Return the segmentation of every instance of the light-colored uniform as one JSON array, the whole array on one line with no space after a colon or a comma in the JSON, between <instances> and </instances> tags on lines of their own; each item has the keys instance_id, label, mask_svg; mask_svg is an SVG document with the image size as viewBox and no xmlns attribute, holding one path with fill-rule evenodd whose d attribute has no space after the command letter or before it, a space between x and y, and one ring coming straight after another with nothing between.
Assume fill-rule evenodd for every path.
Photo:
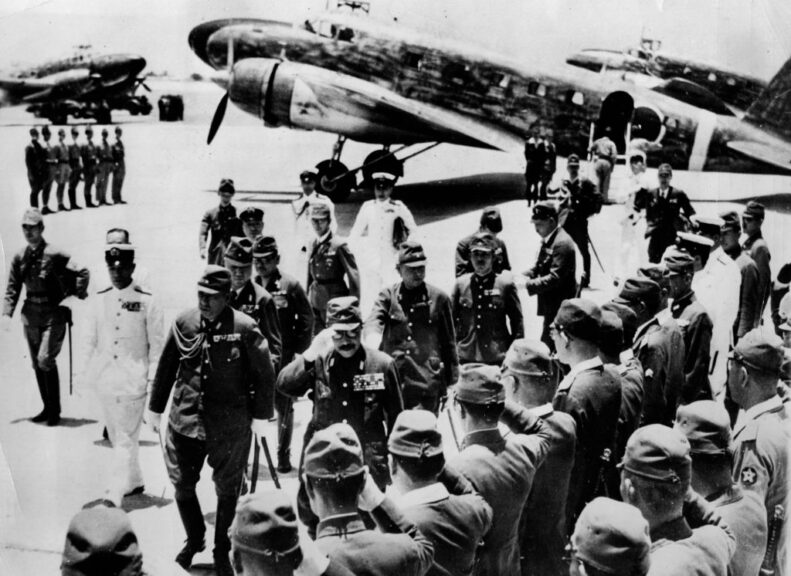
<instances>
[{"instance_id":1,"label":"light-colored uniform","mask_svg":"<svg viewBox=\"0 0 791 576\"><path fill-rule=\"evenodd\" d=\"M326 196L315 192L309 195L302 194L295 200L291 203L294 214L294 237L296 241L297 260L299 271L304 270L307 264L311 242L315 237L315 233L310 220L310 206L314 204L326 204L330 209L330 229L334 234L337 230L337 223L335 215L335 207L333 202Z\"/></svg>"},{"instance_id":2,"label":"light-colored uniform","mask_svg":"<svg viewBox=\"0 0 791 576\"><path fill-rule=\"evenodd\" d=\"M89 317L86 323L89 356L85 376L88 382L93 383L102 408L110 440L114 450L112 470L106 497L119 505L124 494L144 483L138 459L138 440L147 393L147 383L153 380L163 346L164 320L162 312L151 293L133 281L127 288L119 290L111 286L97 293L93 300Z\"/></svg>"},{"instance_id":3,"label":"light-colored uniform","mask_svg":"<svg viewBox=\"0 0 791 576\"><path fill-rule=\"evenodd\" d=\"M644 264L646 259L646 248L644 238L646 224L645 223L644 213L640 210L635 209L635 197L638 191L642 189L646 191L652 189L652 184L646 172L635 174L631 173L626 185L629 190L623 207L625 211L620 221L621 227L621 239L617 272L617 276L622 279L634 274L640 266Z\"/></svg>"}]
</instances>

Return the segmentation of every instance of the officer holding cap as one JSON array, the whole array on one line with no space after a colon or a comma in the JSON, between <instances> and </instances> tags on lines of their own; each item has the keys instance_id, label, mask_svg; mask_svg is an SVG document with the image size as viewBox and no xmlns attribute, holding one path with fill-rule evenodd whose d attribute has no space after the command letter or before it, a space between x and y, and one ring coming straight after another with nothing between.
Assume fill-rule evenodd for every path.
<instances>
[{"instance_id":1,"label":"officer holding cap","mask_svg":"<svg viewBox=\"0 0 791 576\"><path fill-rule=\"evenodd\" d=\"M762 304L760 288L760 273L756 263L743 249L739 242L741 227L738 214L734 211L729 211L719 215L724 222L721 228L721 239L723 250L736 262L741 274L739 308L733 328L733 338L734 342L753 329L759 326L761 318Z\"/></svg>"},{"instance_id":2,"label":"officer holding cap","mask_svg":"<svg viewBox=\"0 0 791 576\"><path fill-rule=\"evenodd\" d=\"M164 317L156 299L148 289L144 289L134 280L135 262L135 248L128 244L108 244L105 248L105 259L111 284L98 292L91 300L92 305L87 324L86 338L88 345L85 379L94 385L101 406L108 435L113 448L113 463L105 498L120 507L123 495L142 493L144 484L138 456L138 439L147 397L147 390L154 378L162 349L164 334Z\"/></svg>"},{"instance_id":3,"label":"officer holding cap","mask_svg":"<svg viewBox=\"0 0 791 576\"><path fill-rule=\"evenodd\" d=\"M231 204L235 191L233 179L223 178L218 186L219 205L206 211L202 218L199 233L199 254L202 259L206 259L208 264L222 265L225 251L232 236L242 236L240 221L237 217L236 207Z\"/></svg>"},{"instance_id":4,"label":"officer holding cap","mask_svg":"<svg viewBox=\"0 0 791 576\"><path fill-rule=\"evenodd\" d=\"M69 205L71 209L81 209L76 200L76 189L82 177L82 165L80 145L77 140L79 135L79 131L76 127L72 127L71 132L72 140L67 146L70 172L68 184Z\"/></svg>"},{"instance_id":5,"label":"officer holding cap","mask_svg":"<svg viewBox=\"0 0 791 576\"><path fill-rule=\"evenodd\" d=\"M93 129L89 126L85 128L86 141L81 147L81 155L84 183L84 188L83 190L86 207L94 207L98 205L93 203L91 190L97 175L98 165L98 149L93 142Z\"/></svg>"},{"instance_id":6,"label":"officer holding cap","mask_svg":"<svg viewBox=\"0 0 791 576\"><path fill-rule=\"evenodd\" d=\"M43 147L46 155L46 163L47 167L46 174L46 178L42 186L42 202L43 206L41 211L42 215L52 214L52 210L48 206L52 186L56 179L58 174L58 159L55 147L50 144L51 134L49 126L45 125L41 132L44 143Z\"/></svg>"},{"instance_id":7,"label":"officer holding cap","mask_svg":"<svg viewBox=\"0 0 791 576\"><path fill-rule=\"evenodd\" d=\"M550 432L542 421L514 402L506 402L506 395L498 367L479 364L468 364L461 367L460 377L454 389L452 409L457 420L461 422L463 437L460 453L449 462L450 466L463 474L474 486L493 510L492 528L487 535L479 557L476 574L492 576L497 575L517 576L520 572L520 551L519 522L537 471L545 460L550 448ZM499 420L510 428L511 434L503 436L498 427Z\"/></svg>"},{"instance_id":8,"label":"officer holding cap","mask_svg":"<svg viewBox=\"0 0 791 576\"><path fill-rule=\"evenodd\" d=\"M493 269L495 243L491 234L476 234L470 245L471 260L474 271L456 279L451 299L454 321L457 331L457 345L460 363L478 362L500 365L512 341L524 336L523 314L515 283L510 272L496 274Z\"/></svg>"},{"instance_id":9,"label":"officer holding cap","mask_svg":"<svg viewBox=\"0 0 791 576\"><path fill-rule=\"evenodd\" d=\"M114 130L115 140L111 146L112 162L112 184L111 193L114 204L126 204L127 202L122 199L122 188L125 176L125 148L121 139L122 135L122 127L116 126Z\"/></svg>"},{"instance_id":10,"label":"officer holding cap","mask_svg":"<svg viewBox=\"0 0 791 576\"><path fill-rule=\"evenodd\" d=\"M30 188L30 193L29 202L31 207L37 208L39 203L39 195L46 179L47 174L46 153L39 141L39 131L34 127L29 130L31 140L25 148L25 160Z\"/></svg>"},{"instance_id":11,"label":"officer holding cap","mask_svg":"<svg viewBox=\"0 0 791 576\"><path fill-rule=\"evenodd\" d=\"M455 276L458 277L466 273L474 272L470 259L470 245L477 234L488 233L494 238L495 245L493 269L498 274L505 270L511 270L511 265L508 256L506 245L497 235L503 230L503 226L500 211L497 207L491 206L484 209L481 215L480 224L478 231L462 239L457 243L455 258Z\"/></svg>"},{"instance_id":12,"label":"officer holding cap","mask_svg":"<svg viewBox=\"0 0 791 576\"><path fill-rule=\"evenodd\" d=\"M241 222L243 235L252 243L262 236L264 225L264 211L257 207L247 207L239 213L239 219Z\"/></svg>"},{"instance_id":13,"label":"officer holding cap","mask_svg":"<svg viewBox=\"0 0 791 576\"><path fill-rule=\"evenodd\" d=\"M759 574L767 543L767 518L763 501L757 493L743 489L732 480L733 448L729 415L722 404L709 400L703 400L679 407L674 428L686 436L689 443L692 462L691 485L693 490L708 500L721 515L736 537L736 550L729 565L729 574Z\"/></svg>"},{"instance_id":14,"label":"officer holding cap","mask_svg":"<svg viewBox=\"0 0 791 576\"><path fill-rule=\"evenodd\" d=\"M538 295L538 315L543 316L543 325L541 340L554 351L554 344L549 333L549 327L562 301L573 297L577 294L575 243L565 230L558 226L558 212L553 202L540 202L533 207L532 221L538 234L543 238L536 262L532 268L523 273L527 278L525 287L529 295Z\"/></svg>"},{"instance_id":15,"label":"officer holding cap","mask_svg":"<svg viewBox=\"0 0 791 576\"><path fill-rule=\"evenodd\" d=\"M560 207L562 214L559 218L564 229L574 241L582 257L584 270L582 282L583 289L589 285L591 274L591 260L589 248L590 239L588 229L588 218L599 212L601 208L602 198L593 182L587 178L579 174L580 164L579 157L575 154L570 154L567 160L568 178L563 179L561 187L562 197Z\"/></svg>"},{"instance_id":16,"label":"officer holding cap","mask_svg":"<svg viewBox=\"0 0 791 576\"><path fill-rule=\"evenodd\" d=\"M58 143L53 148L54 153L57 160L57 169L55 181L57 185L56 191L58 207L58 211L68 211L69 209L64 204L64 194L66 191L66 186L69 180L70 172L68 147L65 141L65 130L61 128L58 131Z\"/></svg>"},{"instance_id":17,"label":"officer holding cap","mask_svg":"<svg viewBox=\"0 0 791 576\"><path fill-rule=\"evenodd\" d=\"M253 319L229 306L232 274L221 266L209 265L197 283L198 305L179 314L168 334L152 387L146 420L154 431L158 433L162 413L175 386L165 439L165 460L170 479L175 488L175 499L187 536L186 544L176 557L176 563L189 570L193 556L204 548L205 523L195 489L205 460L213 469L213 478L218 499L215 526L214 555L216 573L221 576L233 576L229 559L230 543L228 536L249 451L252 427L259 435L265 431L267 419L273 415L275 373L267 342Z\"/></svg>"},{"instance_id":18,"label":"officer holding cap","mask_svg":"<svg viewBox=\"0 0 791 576\"><path fill-rule=\"evenodd\" d=\"M744 412L739 415L733 430L733 438L735 446L734 478L743 489L754 491L764 500L769 526L769 541L777 542L776 549L768 554L764 567L783 573L787 558L788 538L787 519L783 519L788 513L788 448L791 437L788 412L777 391L777 387L784 356L780 340L773 334L756 329L746 334L736 345L729 359L728 386L731 398Z\"/></svg>"},{"instance_id":19,"label":"officer holding cap","mask_svg":"<svg viewBox=\"0 0 791 576\"><path fill-rule=\"evenodd\" d=\"M401 281L383 289L378 295L371 312L365 323L365 342L370 347L379 349L393 357L402 377L404 403L406 408L420 407L436 413L441 398L445 397L447 388L455 382L458 376L458 358L450 297L437 288L425 282L426 255L421 244L408 240L400 246L397 267Z\"/></svg>"},{"instance_id":20,"label":"officer holding cap","mask_svg":"<svg viewBox=\"0 0 791 576\"><path fill-rule=\"evenodd\" d=\"M96 181L96 196L98 205L109 205L106 198L107 189L110 179L113 167L113 161L112 148L108 140L109 131L104 127L101 131L102 141L98 148L98 167Z\"/></svg>"},{"instance_id":21,"label":"officer holding cap","mask_svg":"<svg viewBox=\"0 0 791 576\"><path fill-rule=\"evenodd\" d=\"M330 228L334 233L336 229L335 210L334 204L330 198L316 191L316 185L318 177L317 172L310 170L303 170L299 176L302 193L296 200L292 201L292 207L295 217L295 231L299 252L307 258L308 251L314 235L311 223L310 206L319 203L325 204L329 208Z\"/></svg>"}]
</instances>

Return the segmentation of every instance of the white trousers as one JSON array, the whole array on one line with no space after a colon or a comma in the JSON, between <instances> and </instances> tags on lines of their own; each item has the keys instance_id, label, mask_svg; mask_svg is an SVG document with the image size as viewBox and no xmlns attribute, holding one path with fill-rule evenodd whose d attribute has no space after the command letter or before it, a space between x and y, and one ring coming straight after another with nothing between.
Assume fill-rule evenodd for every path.
<instances>
[{"instance_id":1,"label":"white trousers","mask_svg":"<svg viewBox=\"0 0 791 576\"><path fill-rule=\"evenodd\" d=\"M107 481L106 498L120 507L124 494L144 483L139 461L139 437L147 395L144 393L138 396L99 394L98 398L102 408L110 441L112 445L112 462L109 468L109 477Z\"/></svg>"}]
</instances>

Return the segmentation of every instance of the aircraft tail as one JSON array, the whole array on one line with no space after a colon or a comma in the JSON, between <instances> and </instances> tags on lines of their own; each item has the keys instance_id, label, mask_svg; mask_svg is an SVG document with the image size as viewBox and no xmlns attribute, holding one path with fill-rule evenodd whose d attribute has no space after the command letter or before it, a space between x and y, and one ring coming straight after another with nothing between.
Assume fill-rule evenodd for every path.
<instances>
[{"instance_id":1,"label":"aircraft tail","mask_svg":"<svg viewBox=\"0 0 791 576\"><path fill-rule=\"evenodd\" d=\"M767 127L787 138L791 139L791 57L785 63L773 78L765 89L747 111L745 119L761 128Z\"/></svg>"}]
</instances>

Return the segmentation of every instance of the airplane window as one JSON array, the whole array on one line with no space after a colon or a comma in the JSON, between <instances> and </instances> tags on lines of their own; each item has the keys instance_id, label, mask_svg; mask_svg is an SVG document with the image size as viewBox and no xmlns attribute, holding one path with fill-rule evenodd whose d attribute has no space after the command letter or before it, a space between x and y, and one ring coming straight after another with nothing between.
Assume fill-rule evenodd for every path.
<instances>
[{"instance_id":1,"label":"airplane window","mask_svg":"<svg viewBox=\"0 0 791 576\"><path fill-rule=\"evenodd\" d=\"M708 76L708 81L712 82L716 82L717 80L717 76L714 72L710 72Z\"/></svg>"},{"instance_id":2,"label":"airplane window","mask_svg":"<svg viewBox=\"0 0 791 576\"><path fill-rule=\"evenodd\" d=\"M678 121L674 118L668 117L665 122L666 127L671 130L675 130L678 126Z\"/></svg>"},{"instance_id":3,"label":"airplane window","mask_svg":"<svg viewBox=\"0 0 791 576\"><path fill-rule=\"evenodd\" d=\"M732 87L736 85L736 82L735 78L731 77L728 77L727 82L726 80L727 85Z\"/></svg>"},{"instance_id":4,"label":"airplane window","mask_svg":"<svg viewBox=\"0 0 791 576\"><path fill-rule=\"evenodd\" d=\"M494 73L491 78L490 85L496 86L503 89L507 89L510 85L511 79L510 75L505 74L501 73Z\"/></svg>"},{"instance_id":5,"label":"airplane window","mask_svg":"<svg viewBox=\"0 0 791 576\"><path fill-rule=\"evenodd\" d=\"M337 39L340 41L348 42L352 42L354 38L354 30L347 27L345 27L338 30Z\"/></svg>"},{"instance_id":6,"label":"airplane window","mask_svg":"<svg viewBox=\"0 0 791 576\"><path fill-rule=\"evenodd\" d=\"M547 94L547 90L546 86L537 82L533 81L528 84L528 94L535 95L541 97L545 97Z\"/></svg>"},{"instance_id":7,"label":"airplane window","mask_svg":"<svg viewBox=\"0 0 791 576\"><path fill-rule=\"evenodd\" d=\"M566 98L568 102L580 106L584 105L584 96L581 92L573 90L568 90Z\"/></svg>"},{"instance_id":8,"label":"airplane window","mask_svg":"<svg viewBox=\"0 0 791 576\"><path fill-rule=\"evenodd\" d=\"M411 51L407 51L404 56L403 61L404 65L419 70L421 67L423 55Z\"/></svg>"},{"instance_id":9,"label":"airplane window","mask_svg":"<svg viewBox=\"0 0 791 576\"><path fill-rule=\"evenodd\" d=\"M469 67L463 63L451 62L443 69L443 76L448 80L457 83L463 83L468 74Z\"/></svg>"}]
</instances>

